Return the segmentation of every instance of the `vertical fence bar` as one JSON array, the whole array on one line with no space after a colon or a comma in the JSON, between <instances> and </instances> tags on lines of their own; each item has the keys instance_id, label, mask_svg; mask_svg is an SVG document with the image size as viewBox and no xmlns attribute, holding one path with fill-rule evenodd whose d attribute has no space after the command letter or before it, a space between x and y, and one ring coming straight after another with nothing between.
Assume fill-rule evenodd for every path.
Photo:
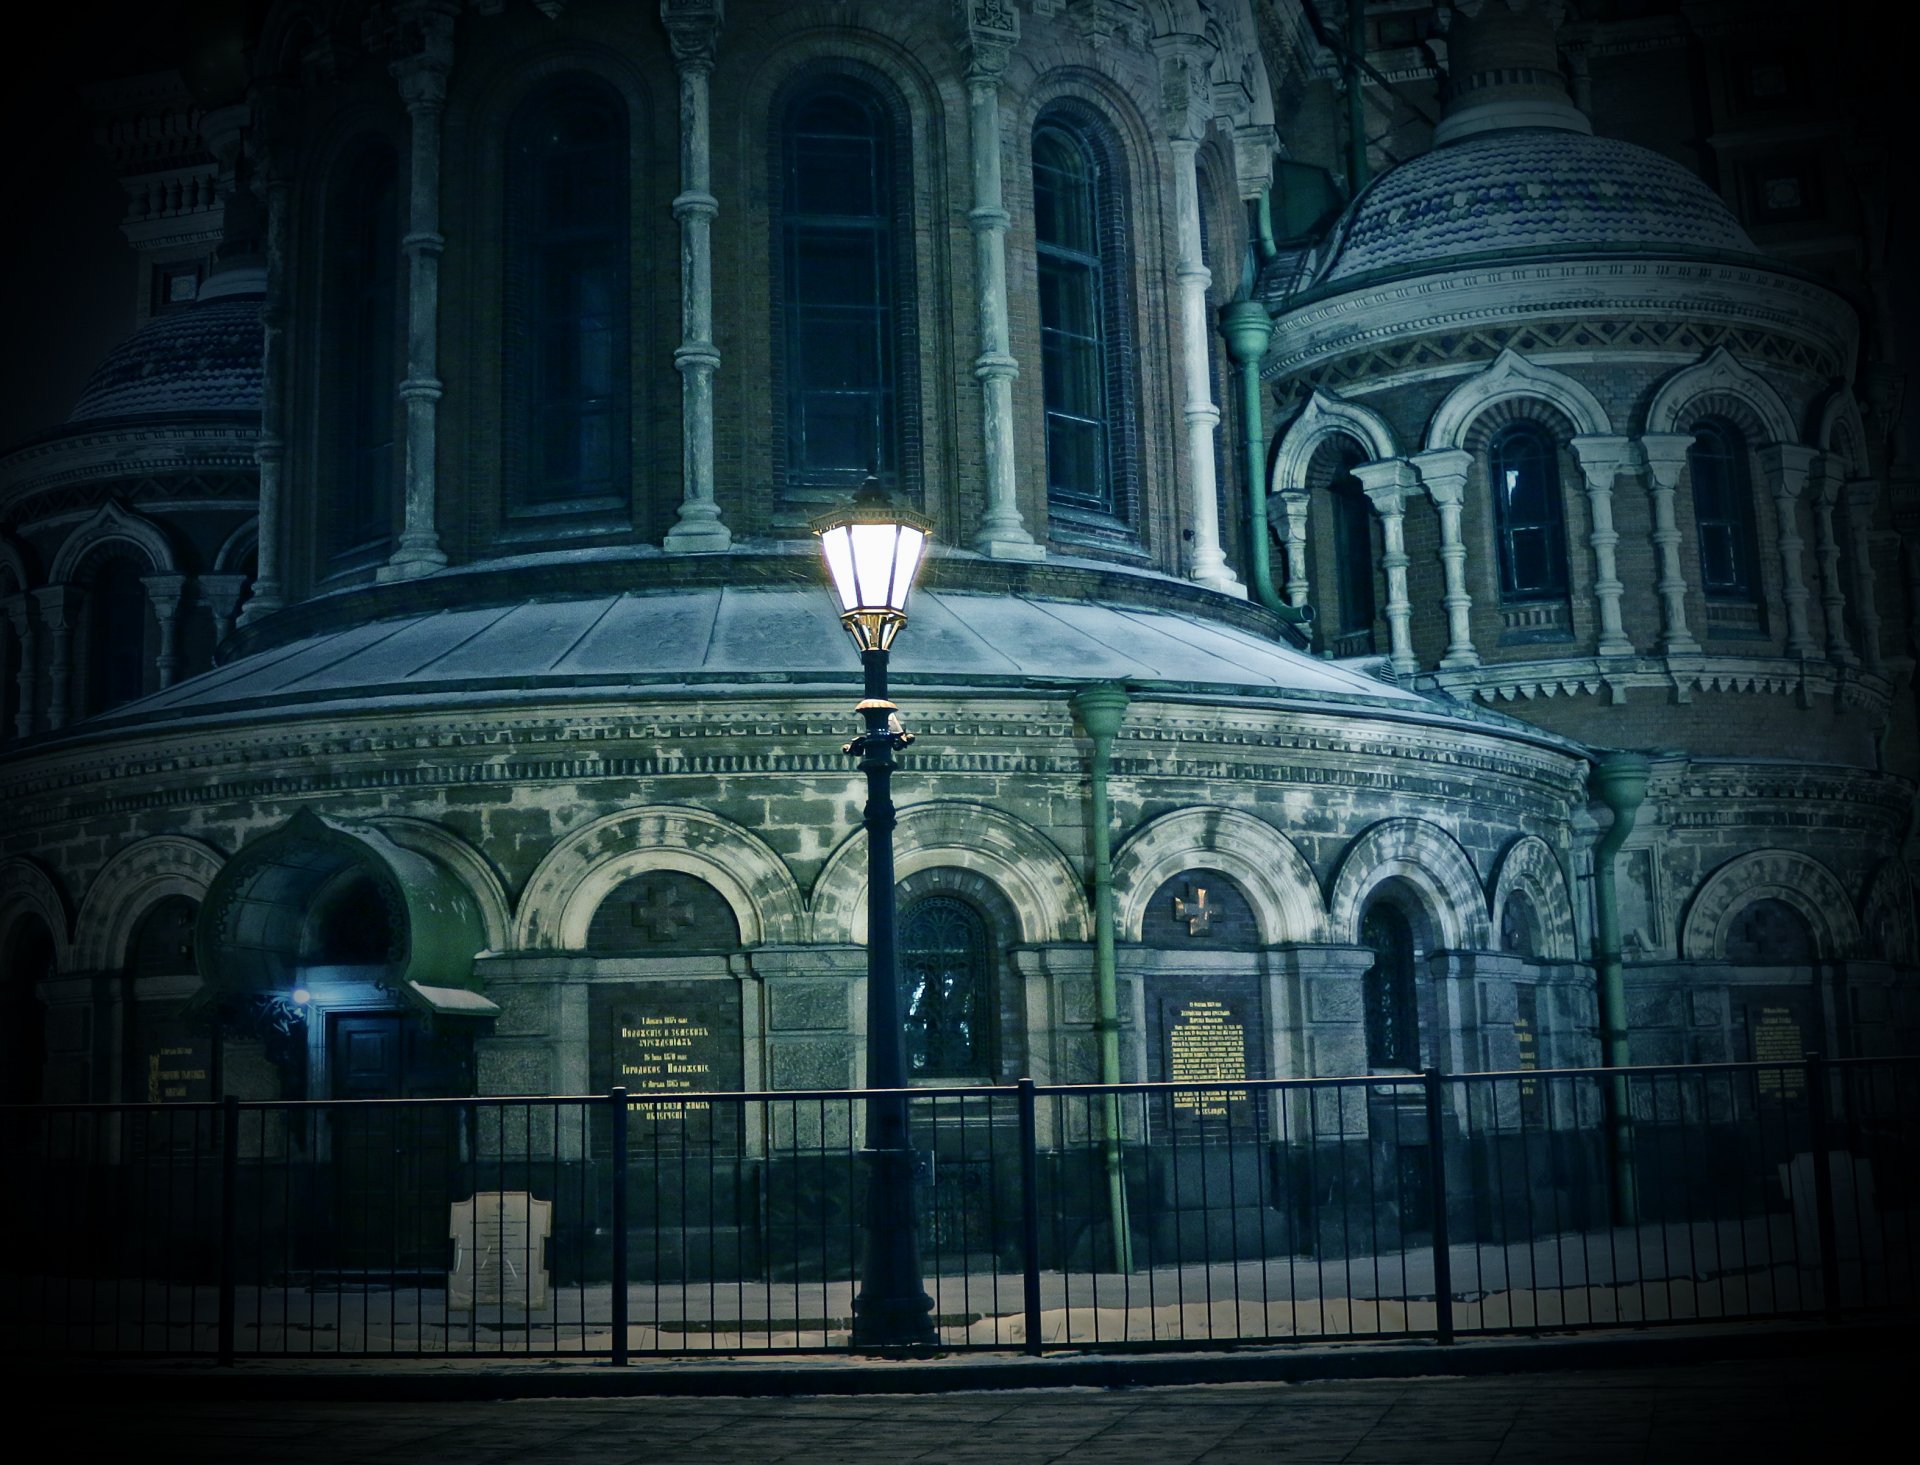
<instances>
[{"instance_id":1,"label":"vertical fence bar","mask_svg":"<svg viewBox=\"0 0 1920 1465\"><path fill-rule=\"evenodd\" d=\"M1829 1114L1828 1065L1823 1053L1807 1052L1804 1057L1808 1098L1809 1141L1812 1151L1812 1169L1824 1319L1836 1323L1840 1311L1839 1266L1829 1144Z\"/></svg>"},{"instance_id":2,"label":"vertical fence bar","mask_svg":"<svg viewBox=\"0 0 1920 1465\"><path fill-rule=\"evenodd\" d=\"M1043 1350L1039 1255L1040 1227L1038 1185L1036 1086L1030 1077L1019 1078L1017 1095L1020 1156L1021 1208L1020 1213L1023 1266L1023 1301L1025 1320L1025 1352L1037 1357Z\"/></svg>"},{"instance_id":3,"label":"vertical fence bar","mask_svg":"<svg viewBox=\"0 0 1920 1465\"><path fill-rule=\"evenodd\" d=\"M235 1323L239 1099L231 1093L223 1099L221 1130L221 1180L220 1253L218 1263L218 1299L217 1340L219 1366L232 1366L235 1360Z\"/></svg>"},{"instance_id":4,"label":"vertical fence bar","mask_svg":"<svg viewBox=\"0 0 1920 1465\"><path fill-rule=\"evenodd\" d=\"M1445 1175L1442 1078L1439 1069L1430 1067L1424 1073L1425 1102L1431 1174L1433 1263L1438 1341L1444 1346L1455 1342L1447 1195Z\"/></svg>"},{"instance_id":5,"label":"vertical fence bar","mask_svg":"<svg viewBox=\"0 0 1920 1465\"><path fill-rule=\"evenodd\" d=\"M615 1366L627 1366L628 1358L627 1160L627 1092L623 1085L610 1090L612 1163L610 1298L612 1361Z\"/></svg>"}]
</instances>

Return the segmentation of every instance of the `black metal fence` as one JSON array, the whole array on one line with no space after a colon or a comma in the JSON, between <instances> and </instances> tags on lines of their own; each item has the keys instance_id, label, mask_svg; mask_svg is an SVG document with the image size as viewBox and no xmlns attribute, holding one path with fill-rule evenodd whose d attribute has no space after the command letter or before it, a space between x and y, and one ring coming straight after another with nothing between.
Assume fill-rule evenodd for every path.
<instances>
[{"instance_id":1,"label":"black metal fence","mask_svg":"<svg viewBox=\"0 0 1920 1465\"><path fill-rule=\"evenodd\" d=\"M1128 1347L1470 1334L1837 1313L1914 1305L1913 1240L1920 1209L1920 1059L1818 1060L1795 1063L1198 1083L914 1089L910 1095L922 1264L941 1345L952 1348ZM863 1091L600 1096L20 1107L0 1110L8 1200L0 1226L0 1347L16 1353L247 1356L553 1356L818 1351L848 1347L863 1239Z\"/></svg>"}]
</instances>

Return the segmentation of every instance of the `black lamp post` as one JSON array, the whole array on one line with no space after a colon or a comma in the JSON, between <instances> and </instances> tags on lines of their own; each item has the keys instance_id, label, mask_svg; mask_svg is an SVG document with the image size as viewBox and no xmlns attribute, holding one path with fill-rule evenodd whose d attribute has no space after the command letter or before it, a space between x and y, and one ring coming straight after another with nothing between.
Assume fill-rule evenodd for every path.
<instances>
[{"instance_id":1,"label":"black lamp post","mask_svg":"<svg viewBox=\"0 0 1920 1465\"><path fill-rule=\"evenodd\" d=\"M869 837L867 1027L867 1159L869 1167L864 1266L854 1309L853 1343L856 1348L920 1347L936 1343L929 1298L922 1282L915 1223L913 1154L909 1144L903 1024L896 957L893 834L896 821L890 787L895 752L911 743L887 694L888 649L906 620L905 605L931 532L923 516L897 508L871 475L850 507L814 521L844 626L859 650L864 670L864 695L857 707L866 730L844 747L859 759L869 785L864 822Z\"/></svg>"}]
</instances>

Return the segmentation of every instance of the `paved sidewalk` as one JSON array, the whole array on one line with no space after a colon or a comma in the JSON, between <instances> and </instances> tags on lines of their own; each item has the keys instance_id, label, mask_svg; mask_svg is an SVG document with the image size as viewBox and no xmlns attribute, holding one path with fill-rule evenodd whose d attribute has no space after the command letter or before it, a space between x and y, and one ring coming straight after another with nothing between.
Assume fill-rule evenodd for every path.
<instances>
[{"instance_id":1,"label":"paved sidewalk","mask_svg":"<svg viewBox=\"0 0 1920 1465\"><path fill-rule=\"evenodd\" d=\"M61 1461L215 1465L537 1462L551 1465L837 1465L841 1462L937 1462L942 1465L1262 1465L1268 1462L1418 1462L1423 1465L1540 1461L1561 1465L1623 1461L1867 1461L1911 1458L1910 1449L1884 1441L1878 1425L1910 1402L1916 1359L1911 1355L1793 1358L1504 1376L1210 1385L1128 1390L1062 1389L901 1397L545 1399L451 1403L115 1403L111 1386L86 1407L60 1411Z\"/></svg>"}]
</instances>

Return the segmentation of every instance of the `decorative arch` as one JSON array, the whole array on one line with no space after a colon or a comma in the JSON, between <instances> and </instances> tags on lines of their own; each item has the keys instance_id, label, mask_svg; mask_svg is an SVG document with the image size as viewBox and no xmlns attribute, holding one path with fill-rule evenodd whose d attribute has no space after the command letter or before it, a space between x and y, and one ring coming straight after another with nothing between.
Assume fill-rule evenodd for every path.
<instances>
[{"instance_id":1,"label":"decorative arch","mask_svg":"<svg viewBox=\"0 0 1920 1465\"><path fill-rule=\"evenodd\" d=\"M217 551L213 563L214 573L236 573L242 571L247 557L257 551L259 531L258 515L247 518L227 536Z\"/></svg>"},{"instance_id":2,"label":"decorative arch","mask_svg":"<svg viewBox=\"0 0 1920 1465\"><path fill-rule=\"evenodd\" d=\"M1022 944L1091 940L1091 928L1081 879L1063 853L1041 831L991 806L958 801L939 801L902 809L896 834L896 880L901 880L936 865L954 867L984 876L1007 898L1018 919L1018 939ZM857 943L863 939L867 899L866 834L859 829L832 853L814 886L811 902L811 940L822 943Z\"/></svg>"},{"instance_id":3,"label":"decorative arch","mask_svg":"<svg viewBox=\"0 0 1920 1465\"><path fill-rule=\"evenodd\" d=\"M75 966L79 971L106 971L125 965L129 943L140 918L159 900L171 895L183 895L202 903L226 857L208 844L182 836L162 835L140 840L118 851L95 876L81 901L73 947Z\"/></svg>"},{"instance_id":4,"label":"decorative arch","mask_svg":"<svg viewBox=\"0 0 1920 1465\"><path fill-rule=\"evenodd\" d=\"M50 584L68 583L87 554L99 545L111 541L121 541L132 545L147 559L151 573L175 573L176 565L173 550L162 530L149 519L109 501L67 537L53 560L49 573Z\"/></svg>"},{"instance_id":5,"label":"decorative arch","mask_svg":"<svg viewBox=\"0 0 1920 1465\"><path fill-rule=\"evenodd\" d=\"M1778 392L1755 372L1738 362L1723 345L1699 362L1675 372L1660 385L1647 409L1646 433L1653 434L1687 433L1692 429L1688 409L1703 397L1722 395L1734 398L1753 411L1772 442L1793 443L1799 439L1790 412Z\"/></svg>"},{"instance_id":6,"label":"decorative arch","mask_svg":"<svg viewBox=\"0 0 1920 1465\"><path fill-rule=\"evenodd\" d=\"M1245 812L1216 807L1192 807L1163 814L1131 833L1114 858L1114 890L1117 939L1133 943L1141 942L1149 900L1165 881L1194 866L1212 867L1231 877L1249 897L1264 945L1321 941L1327 921L1318 883L1300 851L1275 827Z\"/></svg>"},{"instance_id":7,"label":"decorative arch","mask_svg":"<svg viewBox=\"0 0 1920 1465\"><path fill-rule=\"evenodd\" d=\"M14 856L0 861L0 939L4 939L18 917L27 914L37 914L51 934L55 950L55 969L64 973L72 969L71 924L65 897L51 874L36 861L24 856Z\"/></svg>"},{"instance_id":8,"label":"decorative arch","mask_svg":"<svg viewBox=\"0 0 1920 1465\"><path fill-rule=\"evenodd\" d=\"M1269 488L1273 493L1305 488L1309 465L1316 450L1328 437L1345 436L1355 439L1371 460L1382 461L1400 455L1391 429L1384 418L1370 409L1316 389L1282 436L1270 471Z\"/></svg>"},{"instance_id":9,"label":"decorative arch","mask_svg":"<svg viewBox=\"0 0 1920 1465\"><path fill-rule=\"evenodd\" d=\"M1577 380L1558 371L1535 365L1509 347L1485 368L1457 385L1440 404L1429 424L1425 444L1427 451L1465 448L1467 433L1475 418L1492 405L1514 398L1535 398L1553 405L1574 425L1575 435L1612 435L1613 429L1609 416L1598 398Z\"/></svg>"},{"instance_id":10,"label":"decorative arch","mask_svg":"<svg viewBox=\"0 0 1920 1465\"><path fill-rule=\"evenodd\" d=\"M1820 957L1830 959L1853 955L1860 945L1860 928L1855 916L1855 905L1842 883L1825 864L1811 856L1783 849L1763 849L1739 856L1720 866L1704 881L1691 900L1682 928L1681 955L1685 960L1723 960L1728 931L1735 917L1754 901L1767 898L1780 900L1800 913L1812 928Z\"/></svg>"},{"instance_id":11,"label":"decorative arch","mask_svg":"<svg viewBox=\"0 0 1920 1465\"><path fill-rule=\"evenodd\" d=\"M805 906L797 884L777 852L744 827L694 807L659 805L622 811L596 820L558 841L535 869L521 895L512 930L513 949L577 950L583 948L594 911L615 887L635 875L654 870L676 870L708 882L730 903L739 924L741 943L746 946L802 940Z\"/></svg>"},{"instance_id":12,"label":"decorative arch","mask_svg":"<svg viewBox=\"0 0 1920 1465\"><path fill-rule=\"evenodd\" d=\"M6 593L7 582L11 580L11 592L25 591L30 585L25 557L10 536L0 533L0 593Z\"/></svg>"},{"instance_id":13,"label":"decorative arch","mask_svg":"<svg viewBox=\"0 0 1920 1465\"><path fill-rule=\"evenodd\" d=\"M1820 449L1844 459L1853 477L1866 477L1871 471L1866 449L1868 438L1857 400L1849 385L1841 381L1825 398L1814 426L1813 441Z\"/></svg>"},{"instance_id":14,"label":"decorative arch","mask_svg":"<svg viewBox=\"0 0 1920 1465\"><path fill-rule=\"evenodd\" d=\"M1491 944L1484 893L1470 858L1455 839L1437 826L1421 819L1390 819L1371 826L1353 841L1340 861L1328 903L1328 931L1330 940L1360 945L1360 918L1370 892L1387 880L1397 876L1421 896L1438 933L1437 946L1447 949L1487 949Z\"/></svg>"},{"instance_id":15,"label":"decorative arch","mask_svg":"<svg viewBox=\"0 0 1920 1465\"><path fill-rule=\"evenodd\" d=\"M513 936L512 908L504 884L490 862L466 840L440 825L421 819L393 816L368 821L398 845L434 859L453 873L470 895L484 925L488 950L506 950Z\"/></svg>"},{"instance_id":16,"label":"decorative arch","mask_svg":"<svg viewBox=\"0 0 1920 1465\"><path fill-rule=\"evenodd\" d=\"M1920 963L1920 931L1916 930L1914 887L1910 872L1903 858L1893 856L1881 862L1869 879L1862 905L1860 922L1863 940L1874 954L1889 962L1910 966Z\"/></svg>"},{"instance_id":17,"label":"decorative arch","mask_svg":"<svg viewBox=\"0 0 1920 1465\"><path fill-rule=\"evenodd\" d=\"M1501 930L1507 899L1515 890L1525 893L1540 923L1540 959L1569 961L1578 959L1569 882L1557 857L1545 840L1536 835L1525 835L1513 843L1503 856L1495 877L1489 909L1489 930L1497 937Z\"/></svg>"}]
</instances>

